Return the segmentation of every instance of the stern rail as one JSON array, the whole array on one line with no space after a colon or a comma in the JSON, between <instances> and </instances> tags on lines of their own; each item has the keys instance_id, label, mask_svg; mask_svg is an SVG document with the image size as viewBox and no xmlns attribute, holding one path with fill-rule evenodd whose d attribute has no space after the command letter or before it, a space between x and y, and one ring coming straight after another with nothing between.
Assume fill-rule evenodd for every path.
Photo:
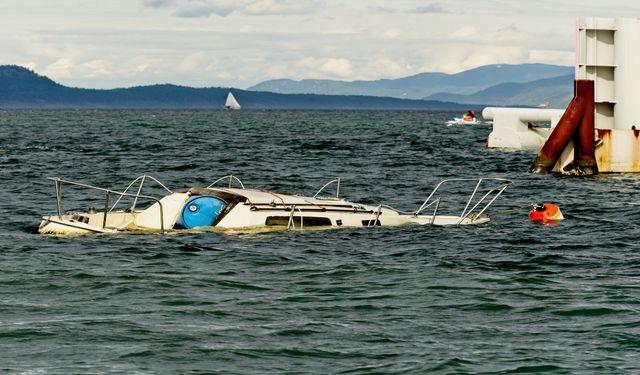
<instances>
[{"instance_id":1,"label":"stern rail","mask_svg":"<svg viewBox=\"0 0 640 375\"><path fill-rule=\"evenodd\" d=\"M453 179L446 179L437 184L431 193L419 208L412 215L417 216L425 209L430 206L435 204L435 207L431 223L434 223L440 205L441 197L435 197L436 192L445 184L457 182L472 182L476 181L475 187L469 197L464 208L459 216L458 225L475 213L476 218L483 214L504 191L508 186L512 184L512 181L504 178L457 178ZM482 184L487 181L497 183L501 185L490 188L476 203L471 206ZM488 199L487 204L482 205ZM478 210L480 212L474 213Z\"/></svg>"},{"instance_id":2,"label":"stern rail","mask_svg":"<svg viewBox=\"0 0 640 375\"><path fill-rule=\"evenodd\" d=\"M65 184L103 192L105 196L105 209L103 214L102 229L105 229L108 215L120 201L125 196L134 198L133 209L139 198L147 199L158 203L160 212L160 228L161 234L165 234L164 223L164 215L163 206L160 199L152 196L140 194L142 187L146 178L149 178L160 184L164 189L172 193L170 190L156 179L150 176L143 175L137 178L122 192L73 181L62 179L58 177L47 177L48 180L54 181L56 189L56 202L58 217L62 217L63 210L62 205L62 185ZM140 187L137 194L126 193L133 184L141 179ZM109 199L111 194L118 195L119 197L113 205L109 208Z\"/></svg>"}]
</instances>

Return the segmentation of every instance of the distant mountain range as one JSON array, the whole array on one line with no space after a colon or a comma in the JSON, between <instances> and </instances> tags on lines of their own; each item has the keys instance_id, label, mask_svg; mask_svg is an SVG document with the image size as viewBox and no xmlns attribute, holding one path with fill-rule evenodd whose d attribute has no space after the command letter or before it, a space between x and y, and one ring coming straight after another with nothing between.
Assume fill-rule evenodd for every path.
<instances>
[{"instance_id":1,"label":"distant mountain range","mask_svg":"<svg viewBox=\"0 0 640 375\"><path fill-rule=\"evenodd\" d=\"M447 93L439 93L427 97L424 99L433 100L448 101L461 103L476 104L483 104L490 103L494 105L498 104L502 106L515 106L522 105L535 106L539 104L545 103L554 108L565 108L573 97L573 85L574 75L570 74L552 78L542 79L524 83L502 83L468 95Z\"/></svg>"},{"instance_id":2,"label":"distant mountain range","mask_svg":"<svg viewBox=\"0 0 640 375\"><path fill-rule=\"evenodd\" d=\"M427 100L409 100L381 97L302 94L283 94L224 88L195 88L166 84L105 90L74 88L63 86L44 76L39 75L28 69L13 65L0 66L0 108L223 108L228 92L232 91L243 108L295 108L310 109L317 108L390 109L466 110L468 105Z\"/></svg>"},{"instance_id":3,"label":"distant mountain range","mask_svg":"<svg viewBox=\"0 0 640 375\"><path fill-rule=\"evenodd\" d=\"M104 90L67 87L23 67L12 65L0 65L0 108L222 108L228 92L232 91L243 108L334 108L463 110L473 107L478 109L486 105L509 106L536 106L541 103L549 103L550 107L565 108L573 94L573 67L539 64L522 64L518 65L490 65L455 74L425 73L403 78L371 81L289 80L273 80L264 82L245 90L218 87L196 88L167 84L161 84Z\"/></svg>"},{"instance_id":4,"label":"distant mountain range","mask_svg":"<svg viewBox=\"0 0 640 375\"><path fill-rule=\"evenodd\" d=\"M298 81L287 79L269 80L253 86L249 90L294 94L302 93L383 96L410 99L444 100L462 103L471 103L501 105L524 105L535 106L543 102L548 102L552 105L564 107L571 99L573 92L572 83L566 84L568 76L573 75L574 67L543 64L526 64L514 65L502 64L484 66L454 74L436 73L424 73L397 79L383 79L371 81L351 81L319 80L309 79Z\"/></svg>"}]
</instances>

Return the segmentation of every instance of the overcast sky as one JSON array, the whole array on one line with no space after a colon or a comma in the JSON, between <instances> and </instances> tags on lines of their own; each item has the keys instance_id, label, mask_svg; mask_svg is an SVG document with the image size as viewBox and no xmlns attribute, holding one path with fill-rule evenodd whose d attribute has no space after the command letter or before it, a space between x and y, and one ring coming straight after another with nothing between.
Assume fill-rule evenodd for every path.
<instances>
[{"instance_id":1,"label":"overcast sky","mask_svg":"<svg viewBox=\"0 0 640 375\"><path fill-rule=\"evenodd\" d=\"M131 0L0 0L0 64L16 64L28 67L65 85L92 88L111 88L157 83L172 83L200 87L216 86L245 88L268 79L281 78L303 79L308 78L351 80L394 78L430 71L452 73L487 64L532 62L574 65L575 21L582 16L615 17L640 17L640 2L629 0L516 1L512 0Z\"/></svg>"}]
</instances>

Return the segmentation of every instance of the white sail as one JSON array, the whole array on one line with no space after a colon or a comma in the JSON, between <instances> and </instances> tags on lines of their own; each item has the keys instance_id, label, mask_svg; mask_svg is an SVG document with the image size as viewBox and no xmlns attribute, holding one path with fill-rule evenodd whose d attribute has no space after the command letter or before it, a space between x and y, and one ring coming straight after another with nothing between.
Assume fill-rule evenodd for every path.
<instances>
[{"instance_id":1,"label":"white sail","mask_svg":"<svg viewBox=\"0 0 640 375\"><path fill-rule=\"evenodd\" d=\"M225 108L230 109L238 110L242 108L231 92L230 91L226 99Z\"/></svg>"}]
</instances>

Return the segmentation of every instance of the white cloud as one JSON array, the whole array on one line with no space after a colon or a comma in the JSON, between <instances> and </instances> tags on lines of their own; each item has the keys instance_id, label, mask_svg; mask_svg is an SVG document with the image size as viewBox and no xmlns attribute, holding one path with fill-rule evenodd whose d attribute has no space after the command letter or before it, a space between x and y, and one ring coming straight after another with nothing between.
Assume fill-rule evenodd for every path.
<instances>
[{"instance_id":1,"label":"white cloud","mask_svg":"<svg viewBox=\"0 0 640 375\"><path fill-rule=\"evenodd\" d=\"M371 70L375 73L376 77L368 77L374 79L378 78L387 77L400 77L411 74L412 66L404 61L396 61L389 58L380 58L375 60Z\"/></svg>"},{"instance_id":2,"label":"white cloud","mask_svg":"<svg viewBox=\"0 0 640 375\"><path fill-rule=\"evenodd\" d=\"M36 71L37 67L37 65L35 62L31 61L27 62L25 62L17 64L17 65L25 67L33 71Z\"/></svg>"},{"instance_id":3,"label":"white cloud","mask_svg":"<svg viewBox=\"0 0 640 375\"><path fill-rule=\"evenodd\" d=\"M309 14L315 12L319 4L317 1L311 0L255 0L248 3L242 11L244 14L251 15L282 15Z\"/></svg>"},{"instance_id":4,"label":"white cloud","mask_svg":"<svg viewBox=\"0 0 640 375\"><path fill-rule=\"evenodd\" d=\"M386 38L393 39L398 37L402 35L402 34L398 29L392 28L393 29L388 29L383 32L383 36Z\"/></svg>"},{"instance_id":5,"label":"white cloud","mask_svg":"<svg viewBox=\"0 0 640 375\"><path fill-rule=\"evenodd\" d=\"M260 16L277 15L304 15L316 12L324 3L318 0L142 0L142 6L152 8L167 8L172 10L171 14L177 17L184 18L206 18L214 15L225 17L231 14L236 13L242 15Z\"/></svg>"},{"instance_id":6,"label":"white cloud","mask_svg":"<svg viewBox=\"0 0 640 375\"><path fill-rule=\"evenodd\" d=\"M297 73L292 72L289 68L281 64L276 64L274 65L269 65L265 71L265 78L264 80L268 79L287 78L293 79L298 78L304 78L299 76Z\"/></svg>"},{"instance_id":7,"label":"white cloud","mask_svg":"<svg viewBox=\"0 0 640 375\"><path fill-rule=\"evenodd\" d=\"M345 27L341 28L332 28L324 30L319 30L318 32L325 35L343 35L347 36L352 35L356 35L362 33L362 30L360 29Z\"/></svg>"},{"instance_id":8,"label":"white cloud","mask_svg":"<svg viewBox=\"0 0 640 375\"><path fill-rule=\"evenodd\" d=\"M574 65L575 61L575 52L571 51L545 50L531 50L529 53L530 60L539 62L543 63L554 64L570 65Z\"/></svg>"},{"instance_id":9,"label":"white cloud","mask_svg":"<svg viewBox=\"0 0 640 375\"><path fill-rule=\"evenodd\" d=\"M322 78L348 78L353 74L352 64L348 59L342 58L304 58L298 62L298 65L308 69L309 73L313 73L309 77Z\"/></svg>"},{"instance_id":10,"label":"white cloud","mask_svg":"<svg viewBox=\"0 0 640 375\"><path fill-rule=\"evenodd\" d=\"M439 3L433 3L418 7L408 12L411 13L425 14L432 13L448 13L448 11Z\"/></svg>"},{"instance_id":11,"label":"white cloud","mask_svg":"<svg viewBox=\"0 0 640 375\"><path fill-rule=\"evenodd\" d=\"M54 62L46 66L41 73L42 74L54 79L68 78L72 76L72 71L75 66L73 62L67 58L59 58Z\"/></svg>"},{"instance_id":12,"label":"white cloud","mask_svg":"<svg viewBox=\"0 0 640 375\"><path fill-rule=\"evenodd\" d=\"M199 1L195 2L192 2L179 6L171 13L177 17L188 18L205 18L209 17L213 14L224 17L232 13L236 10L232 4L228 4L224 2L218 2Z\"/></svg>"},{"instance_id":13,"label":"white cloud","mask_svg":"<svg viewBox=\"0 0 640 375\"><path fill-rule=\"evenodd\" d=\"M478 30L473 26L464 26L449 34L450 39L451 38L456 39L469 39L478 35Z\"/></svg>"},{"instance_id":14,"label":"white cloud","mask_svg":"<svg viewBox=\"0 0 640 375\"><path fill-rule=\"evenodd\" d=\"M383 6L377 6L371 8L374 12L378 13L387 14L394 14L398 12L398 10L397 9Z\"/></svg>"},{"instance_id":15,"label":"white cloud","mask_svg":"<svg viewBox=\"0 0 640 375\"><path fill-rule=\"evenodd\" d=\"M52 63L45 66L43 70L39 73L43 74L55 80L70 78L87 78L89 79L111 77L114 73L114 64L110 61L103 59L95 59L79 62L67 57L61 57Z\"/></svg>"},{"instance_id":16,"label":"white cloud","mask_svg":"<svg viewBox=\"0 0 640 375\"><path fill-rule=\"evenodd\" d=\"M233 74L225 71L221 71L215 74L216 78L220 79L221 80L229 81L235 78Z\"/></svg>"},{"instance_id":17,"label":"white cloud","mask_svg":"<svg viewBox=\"0 0 640 375\"><path fill-rule=\"evenodd\" d=\"M151 7L156 8L168 6L169 4L173 3L173 0L142 0L142 4L147 7Z\"/></svg>"},{"instance_id":18,"label":"white cloud","mask_svg":"<svg viewBox=\"0 0 640 375\"><path fill-rule=\"evenodd\" d=\"M140 64L136 66L134 70L135 70L136 73L143 73L149 69L150 65L148 64Z\"/></svg>"},{"instance_id":19,"label":"white cloud","mask_svg":"<svg viewBox=\"0 0 640 375\"><path fill-rule=\"evenodd\" d=\"M0 24L0 63L13 64L22 62L36 71L64 84L83 87L116 87L167 82L193 86L224 86L247 87L270 78L326 78L346 80L394 78L430 71L457 72L485 64L537 62L573 65L577 0L572 0L559 5L551 13L542 11L546 3L526 3L490 0L470 5L468 0L380 0L358 1L333 0L116 0L97 2L90 7L75 6L82 0L64 0L64 7L57 2L40 1L36 9L25 0L1 0L8 13ZM597 0L582 0L585 15L622 16L640 13L640 3L626 0L610 0L605 10Z\"/></svg>"},{"instance_id":20,"label":"white cloud","mask_svg":"<svg viewBox=\"0 0 640 375\"><path fill-rule=\"evenodd\" d=\"M88 78L101 77L111 76L113 73L113 64L109 61L102 59L95 59L84 63L80 66L81 74Z\"/></svg>"},{"instance_id":21,"label":"white cloud","mask_svg":"<svg viewBox=\"0 0 640 375\"><path fill-rule=\"evenodd\" d=\"M481 46L479 47L470 47L459 49L452 49L440 56L434 57L433 64L423 67L423 71L439 71L449 73L455 73L484 65L528 62L527 53L523 48L515 47L495 47L490 50L486 50Z\"/></svg>"},{"instance_id":22,"label":"white cloud","mask_svg":"<svg viewBox=\"0 0 640 375\"><path fill-rule=\"evenodd\" d=\"M123 62L122 65L129 67L129 66L133 67L133 71L129 73L129 69L120 69L117 65L115 70L119 72L122 70L122 75L130 74L141 75L141 76L153 74L163 70L162 65L162 59L154 58L142 55L138 56L135 56Z\"/></svg>"},{"instance_id":23,"label":"white cloud","mask_svg":"<svg viewBox=\"0 0 640 375\"><path fill-rule=\"evenodd\" d=\"M207 57L203 52L195 52L183 58L179 65L178 64L178 69L183 72L195 72L199 70L203 70L209 59Z\"/></svg>"}]
</instances>

